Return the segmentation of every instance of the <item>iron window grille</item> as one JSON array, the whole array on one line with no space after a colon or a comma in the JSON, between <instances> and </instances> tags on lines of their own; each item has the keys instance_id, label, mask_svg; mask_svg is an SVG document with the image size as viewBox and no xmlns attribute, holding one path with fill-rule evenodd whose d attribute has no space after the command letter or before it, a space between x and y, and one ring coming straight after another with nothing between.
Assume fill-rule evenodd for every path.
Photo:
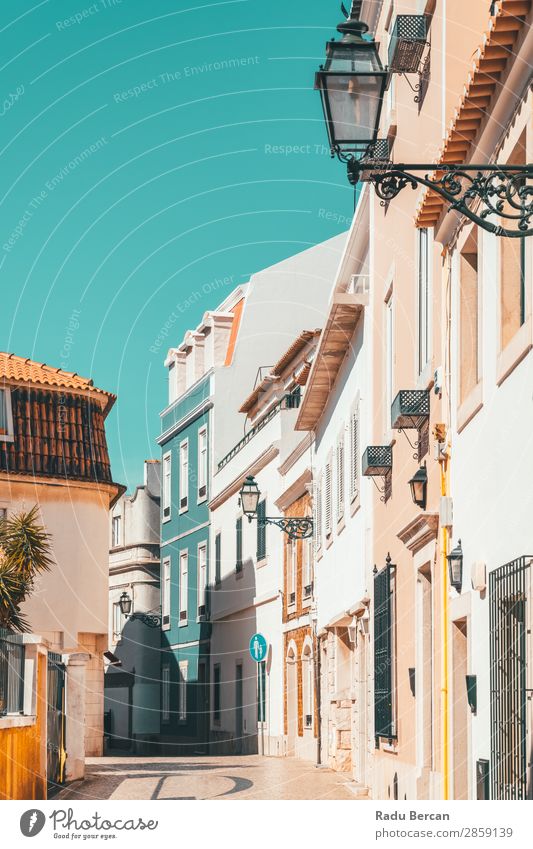
<instances>
[{"instance_id":1,"label":"iron window grille","mask_svg":"<svg viewBox=\"0 0 533 849\"><path fill-rule=\"evenodd\" d=\"M243 569L242 554L242 517L239 517L236 521L236 565L235 569L236 573L240 573Z\"/></svg>"},{"instance_id":2,"label":"iron window grille","mask_svg":"<svg viewBox=\"0 0 533 849\"><path fill-rule=\"evenodd\" d=\"M306 716L305 714L305 727L307 728L311 728L312 726L312 715L307 714Z\"/></svg>"},{"instance_id":3,"label":"iron window grille","mask_svg":"<svg viewBox=\"0 0 533 849\"><path fill-rule=\"evenodd\" d=\"M303 595L306 599L311 597L313 589L313 583L304 586L304 588Z\"/></svg>"},{"instance_id":4,"label":"iron window grille","mask_svg":"<svg viewBox=\"0 0 533 849\"><path fill-rule=\"evenodd\" d=\"M386 559L386 565L380 572L374 567L374 731L377 743L379 744L379 738L386 738L391 741L396 737L396 732L393 711L393 668L395 660L393 656L393 602L394 604L392 581L394 567L389 554Z\"/></svg>"},{"instance_id":5,"label":"iron window grille","mask_svg":"<svg viewBox=\"0 0 533 849\"><path fill-rule=\"evenodd\" d=\"M528 735L528 707L533 693L531 676L532 580L532 556L522 556L491 572L489 578L490 698L491 738L491 782L492 798L518 800L530 798L531 789L528 785L528 776L530 772L529 757L531 742Z\"/></svg>"},{"instance_id":6,"label":"iron window grille","mask_svg":"<svg viewBox=\"0 0 533 849\"><path fill-rule=\"evenodd\" d=\"M266 557L266 524L265 520L266 514L266 500L264 499L258 502L257 509L257 561L263 561Z\"/></svg>"},{"instance_id":7,"label":"iron window grille","mask_svg":"<svg viewBox=\"0 0 533 849\"><path fill-rule=\"evenodd\" d=\"M23 637L4 629L0 629L0 717L9 714L22 714L24 703L24 682L25 648L22 642Z\"/></svg>"}]
</instances>

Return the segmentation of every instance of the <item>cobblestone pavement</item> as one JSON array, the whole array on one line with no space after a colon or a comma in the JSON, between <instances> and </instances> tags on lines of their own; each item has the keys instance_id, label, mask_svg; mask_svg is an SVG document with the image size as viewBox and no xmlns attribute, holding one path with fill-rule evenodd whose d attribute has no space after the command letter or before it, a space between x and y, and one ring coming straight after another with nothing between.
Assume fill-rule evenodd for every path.
<instances>
[{"instance_id":1,"label":"cobblestone pavement","mask_svg":"<svg viewBox=\"0 0 533 849\"><path fill-rule=\"evenodd\" d=\"M162 758L134 757L108 757L87 759L86 777L83 781L73 782L53 798L62 800L105 799L119 800L180 799L251 799L274 800L321 799L356 800L356 788L349 775L339 773L291 758L274 758L255 755L247 756Z\"/></svg>"}]
</instances>

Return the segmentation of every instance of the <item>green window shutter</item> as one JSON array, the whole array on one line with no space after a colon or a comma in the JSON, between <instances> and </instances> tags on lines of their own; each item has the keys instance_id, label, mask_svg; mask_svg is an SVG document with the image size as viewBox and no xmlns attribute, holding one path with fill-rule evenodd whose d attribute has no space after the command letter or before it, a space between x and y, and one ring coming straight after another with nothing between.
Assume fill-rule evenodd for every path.
<instances>
[{"instance_id":1,"label":"green window shutter","mask_svg":"<svg viewBox=\"0 0 533 849\"><path fill-rule=\"evenodd\" d=\"M374 693L375 737L389 737L393 735L392 686L392 609L391 586L391 566L387 566L374 574Z\"/></svg>"},{"instance_id":2,"label":"green window shutter","mask_svg":"<svg viewBox=\"0 0 533 849\"><path fill-rule=\"evenodd\" d=\"M236 521L236 572L241 572L243 567L242 558L242 517L238 517Z\"/></svg>"},{"instance_id":3,"label":"green window shutter","mask_svg":"<svg viewBox=\"0 0 533 849\"><path fill-rule=\"evenodd\" d=\"M266 555L266 526L264 522L266 514L266 501L264 499L258 503L257 512L257 560L259 561L265 559Z\"/></svg>"}]
</instances>

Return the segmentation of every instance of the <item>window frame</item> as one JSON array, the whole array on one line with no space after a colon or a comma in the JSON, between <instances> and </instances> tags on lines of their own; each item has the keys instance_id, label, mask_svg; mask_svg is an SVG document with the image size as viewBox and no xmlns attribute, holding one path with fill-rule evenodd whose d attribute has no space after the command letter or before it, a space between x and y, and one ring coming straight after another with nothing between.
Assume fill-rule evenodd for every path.
<instances>
[{"instance_id":1,"label":"window frame","mask_svg":"<svg viewBox=\"0 0 533 849\"><path fill-rule=\"evenodd\" d=\"M432 300L431 253L430 246L432 241L431 236L431 228L418 228L417 233L417 376L421 376L427 368L432 356L431 344Z\"/></svg>"},{"instance_id":2,"label":"window frame","mask_svg":"<svg viewBox=\"0 0 533 849\"><path fill-rule=\"evenodd\" d=\"M189 505L189 438L187 437L180 442L178 452L179 450L179 513L180 515L188 511ZM185 463L183 459L183 451L185 448Z\"/></svg>"},{"instance_id":3,"label":"window frame","mask_svg":"<svg viewBox=\"0 0 533 849\"><path fill-rule=\"evenodd\" d=\"M394 564L387 564L383 569L374 573L374 720L374 732L377 743L382 739L386 739L391 746L397 738L397 702L396 687L397 675L396 606L396 591L395 568ZM385 692L388 696L388 705L381 707L381 712L385 714L384 722L378 721L380 706L383 700L377 696L378 692ZM385 666L383 679L378 677L377 671L381 669L383 662L380 657L383 656ZM380 630L380 621L389 626L384 630ZM378 582L384 585L378 592L377 588ZM377 687L380 682L384 683L385 687ZM381 603L377 604L381 596Z\"/></svg>"},{"instance_id":4,"label":"window frame","mask_svg":"<svg viewBox=\"0 0 533 849\"><path fill-rule=\"evenodd\" d=\"M336 449L336 485L335 489L336 495L336 515L337 525L344 518L345 510L345 435L343 426L337 438Z\"/></svg>"},{"instance_id":5,"label":"window frame","mask_svg":"<svg viewBox=\"0 0 533 849\"><path fill-rule=\"evenodd\" d=\"M111 539L113 549L123 546L122 533L122 514L112 515L112 541ZM115 533L115 528L119 527L118 528L118 533Z\"/></svg>"},{"instance_id":6,"label":"window frame","mask_svg":"<svg viewBox=\"0 0 533 849\"><path fill-rule=\"evenodd\" d=\"M162 630L169 630L171 626L171 556L165 556L162 560L161 600L161 612L162 616L161 620Z\"/></svg>"},{"instance_id":7,"label":"window frame","mask_svg":"<svg viewBox=\"0 0 533 849\"><path fill-rule=\"evenodd\" d=\"M312 647L305 641L302 651L302 665L307 664L302 669L302 702L303 724L304 731L307 730L312 731L314 724L314 679L313 656ZM311 717L311 722L307 723L307 717Z\"/></svg>"},{"instance_id":8,"label":"window frame","mask_svg":"<svg viewBox=\"0 0 533 849\"><path fill-rule=\"evenodd\" d=\"M349 463L350 482L349 483L349 494L350 504L353 504L360 497L360 470L359 466L360 458L360 422L359 401L356 401L353 405L350 412L349 439L349 448L350 452Z\"/></svg>"},{"instance_id":9,"label":"window frame","mask_svg":"<svg viewBox=\"0 0 533 849\"><path fill-rule=\"evenodd\" d=\"M163 663L161 669L161 722L166 724L170 722L170 690L171 684L170 663Z\"/></svg>"},{"instance_id":10,"label":"window frame","mask_svg":"<svg viewBox=\"0 0 533 849\"><path fill-rule=\"evenodd\" d=\"M267 557L267 528L265 523L259 520L264 520L266 516L266 497L264 497L258 502L257 509L257 530L256 553L256 559L258 564L263 563Z\"/></svg>"},{"instance_id":11,"label":"window frame","mask_svg":"<svg viewBox=\"0 0 533 849\"><path fill-rule=\"evenodd\" d=\"M330 451L324 470L324 530L326 542L331 538L333 529L333 471L332 456Z\"/></svg>"},{"instance_id":12,"label":"window frame","mask_svg":"<svg viewBox=\"0 0 533 849\"><path fill-rule=\"evenodd\" d=\"M163 454L162 495L162 522L164 523L171 520L172 506L172 452L168 451ZM168 486L166 485L168 479Z\"/></svg>"},{"instance_id":13,"label":"window frame","mask_svg":"<svg viewBox=\"0 0 533 849\"><path fill-rule=\"evenodd\" d=\"M205 621L207 618L207 593L208 575L207 562L207 540L198 543L197 550L197 617L198 621ZM204 552L203 563L204 578L202 582L201 552Z\"/></svg>"},{"instance_id":14,"label":"window frame","mask_svg":"<svg viewBox=\"0 0 533 849\"><path fill-rule=\"evenodd\" d=\"M207 424L205 423L198 429L197 442L198 453L197 460L197 471L198 475L197 496L197 504L205 502L208 497L208 431ZM205 445L205 451L202 450L202 444L203 440Z\"/></svg>"},{"instance_id":15,"label":"window frame","mask_svg":"<svg viewBox=\"0 0 533 849\"><path fill-rule=\"evenodd\" d=\"M219 589L221 585L222 581L221 566L222 562L221 558L222 542L222 534L220 530L215 533L214 557L215 559L215 579L214 581L215 589Z\"/></svg>"},{"instance_id":16,"label":"window frame","mask_svg":"<svg viewBox=\"0 0 533 849\"><path fill-rule=\"evenodd\" d=\"M287 576L287 609L295 610L296 604L297 580L297 541L292 539L287 539L285 547L286 549Z\"/></svg>"},{"instance_id":17,"label":"window frame","mask_svg":"<svg viewBox=\"0 0 533 849\"><path fill-rule=\"evenodd\" d=\"M6 423L7 427L5 433L0 433L0 442L14 442L14 427L11 396L11 388L5 384L4 386L0 387L0 398L4 398L4 406Z\"/></svg>"},{"instance_id":18,"label":"window frame","mask_svg":"<svg viewBox=\"0 0 533 849\"><path fill-rule=\"evenodd\" d=\"M179 602L178 619L180 628L188 626L188 588L189 554L188 549L182 549L179 553ZM182 567L185 562L185 569ZM185 605L183 608L183 601Z\"/></svg>"},{"instance_id":19,"label":"window frame","mask_svg":"<svg viewBox=\"0 0 533 849\"><path fill-rule=\"evenodd\" d=\"M188 673L188 660L183 660L178 662L178 669L179 673L178 682L178 705L177 716L179 724L185 724L187 721L187 695Z\"/></svg>"}]
</instances>

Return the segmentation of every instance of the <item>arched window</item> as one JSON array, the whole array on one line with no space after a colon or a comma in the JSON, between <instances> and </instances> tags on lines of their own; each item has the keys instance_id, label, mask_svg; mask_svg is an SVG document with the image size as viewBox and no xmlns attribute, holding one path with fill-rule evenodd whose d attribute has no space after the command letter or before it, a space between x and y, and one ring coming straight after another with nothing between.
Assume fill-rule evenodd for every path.
<instances>
[{"instance_id":1,"label":"arched window","mask_svg":"<svg viewBox=\"0 0 533 849\"><path fill-rule=\"evenodd\" d=\"M313 727L314 699L314 669L311 643L305 641L302 653L302 673L303 695L303 727L309 729Z\"/></svg>"}]
</instances>

